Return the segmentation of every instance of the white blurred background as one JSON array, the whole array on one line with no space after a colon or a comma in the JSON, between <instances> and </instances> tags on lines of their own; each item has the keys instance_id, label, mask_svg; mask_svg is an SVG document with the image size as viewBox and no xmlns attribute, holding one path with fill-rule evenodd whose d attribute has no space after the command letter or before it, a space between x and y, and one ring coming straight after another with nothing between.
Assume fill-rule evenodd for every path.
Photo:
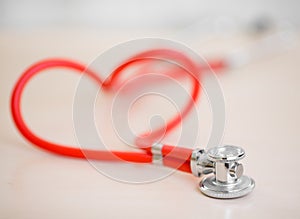
<instances>
[{"instance_id":1,"label":"white blurred background","mask_svg":"<svg viewBox=\"0 0 300 219\"><path fill-rule=\"evenodd\" d=\"M91 28L134 29L177 29L194 28L199 29L203 32L215 32L235 30L243 28L254 21L264 19L264 22L285 23L298 27L300 26L299 0L263 0L241 1L237 0L225 1L219 1L187 0L183 1L177 0L173 0L157 1L159 0L146 1L132 0L134 1L100 0L0 0L0 28L18 29L22 30L26 29L39 28L60 27L64 28L69 27Z\"/></svg>"}]
</instances>

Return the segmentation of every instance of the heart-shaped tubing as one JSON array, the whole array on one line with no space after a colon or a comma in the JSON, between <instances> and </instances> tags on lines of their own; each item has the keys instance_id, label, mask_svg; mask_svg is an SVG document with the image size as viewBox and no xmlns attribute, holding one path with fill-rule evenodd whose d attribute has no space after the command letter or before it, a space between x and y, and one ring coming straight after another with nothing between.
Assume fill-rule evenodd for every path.
<instances>
[{"instance_id":1,"label":"heart-shaped tubing","mask_svg":"<svg viewBox=\"0 0 300 219\"><path fill-rule=\"evenodd\" d=\"M85 158L108 161L124 161L144 163L152 163L151 146L154 140L159 137L168 133L175 128L190 111L194 103L198 99L200 92L199 75L200 77L200 66L195 63L186 56L176 51L161 49L141 53L129 59L112 72L111 76L107 80L103 81L96 73L90 70L84 65L77 62L65 59L49 59L43 60L34 64L25 71L18 80L14 87L11 98L11 110L13 119L17 127L23 136L31 143L41 148L60 155L81 158ZM193 85L191 95L191 100L181 112L168 122L166 126L152 132L151 134L147 133L142 134L136 141L137 146L145 150L140 152L116 151L107 151L84 149L66 145L57 144L46 140L38 136L30 130L24 121L21 111L21 100L24 89L31 78L46 69L59 68L66 68L74 70L79 73L89 77L95 81L100 86L104 89L108 89L116 85L118 80L124 69L137 61L151 57L157 59L161 59L174 62L183 67L190 74L187 74L191 80ZM162 152L164 157L163 161L164 165L175 168L182 171L191 172L190 165L190 157L193 150L171 146L164 146Z\"/></svg>"}]
</instances>

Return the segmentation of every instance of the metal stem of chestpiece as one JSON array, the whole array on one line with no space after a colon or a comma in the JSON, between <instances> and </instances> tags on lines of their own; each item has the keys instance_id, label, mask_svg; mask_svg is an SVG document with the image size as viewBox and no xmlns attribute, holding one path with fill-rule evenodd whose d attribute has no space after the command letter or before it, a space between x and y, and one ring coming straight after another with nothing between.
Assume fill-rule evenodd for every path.
<instances>
[{"instance_id":1,"label":"metal stem of chestpiece","mask_svg":"<svg viewBox=\"0 0 300 219\"><path fill-rule=\"evenodd\" d=\"M239 147L226 145L226 146L212 148L207 151L197 149L193 151L191 158L191 169L194 175L199 177L205 174L214 173L214 175L204 178L200 183L200 188L201 192L208 196L216 198L224 199L235 198L241 197L251 192L255 188L255 183L253 179L247 176L243 175L243 165L237 161L241 160L245 155L245 153L243 149Z\"/></svg>"}]
</instances>

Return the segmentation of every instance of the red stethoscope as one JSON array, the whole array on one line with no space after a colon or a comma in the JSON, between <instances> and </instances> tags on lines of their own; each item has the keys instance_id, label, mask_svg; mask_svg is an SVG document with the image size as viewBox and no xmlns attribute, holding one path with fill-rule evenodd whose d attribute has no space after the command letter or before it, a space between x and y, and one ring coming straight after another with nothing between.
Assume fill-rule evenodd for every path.
<instances>
[{"instance_id":1,"label":"red stethoscope","mask_svg":"<svg viewBox=\"0 0 300 219\"><path fill-rule=\"evenodd\" d=\"M11 108L12 116L16 126L22 135L31 143L43 149L59 155L86 159L87 155L91 159L107 161L125 161L139 163L158 163L182 171L193 174L198 177L204 174L212 174L200 182L200 190L208 196L216 198L234 198L244 196L253 190L255 183L250 177L243 175L243 166L237 161L244 157L244 150L239 147L233 146L224 146L212 148L208 150L196 149L195 150L176 146L164 145L155 141L162 131L167 134L177 127L190 111L195 103L198 99L201 91L199 82L202 72L209 68L213 70L221 70L225 69L230 65L224 60L219 60L211 62L205 65L197 63L191 58L179 51L167 49L156 49L139 53L123 62L114 70L108 79L103 80L93 71L86 66L77 62L65 59L49 59L37 62L28 68L21 76L16 83L13 90L11 98ZM149 137L146 133L142 134L147 143L141 141L137 139L136 144L141 150L141 152L118 151L106 151L78 148L66 145L57 144L44 139L35 134L27 125L22 117L21 106L22 94L26 86L33 77L47 69L60 68L67 68L84 75L95 81L102 89L108 90L119 85L122 77L123 70L147 59L148 56L163 58L172 61L178 62L185 66L189 71L188 77L192 84L191 95L191 100L182 111L180 115L177 115L168 122L165 127L153 131ZM180 72L172 72L172 68L167 74L174 77L180 77Z\"/></svg>"}]
</instances>

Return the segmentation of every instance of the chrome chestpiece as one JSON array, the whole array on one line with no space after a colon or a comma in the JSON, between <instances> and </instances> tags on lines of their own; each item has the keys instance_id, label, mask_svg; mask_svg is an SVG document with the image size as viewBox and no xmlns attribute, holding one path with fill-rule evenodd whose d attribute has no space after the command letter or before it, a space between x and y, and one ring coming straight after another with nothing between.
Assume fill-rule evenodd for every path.
<instances>
[{"instance_id":1,"label":"chrome chestpiece","mask_svg":"<svg viewBox=\"0 0 300 219\"><path fill-rule=\"evenodd\" d=\"M247 176L243 175L244 170L242 164L237 161L241 160L245 155L245 151L239 147L226 145L226 146L217 147L209 149L207 152L202 149L197 149L193 151L191 158L191 168L192 172L195 176L200 177L207 174L213 173L213 175L205 178L200 182L199 187L202 193L210 197L223 199L236 198L246 195L252 191L255 187L255 183L253 179Z\"/></svg>"}]
</instances>

